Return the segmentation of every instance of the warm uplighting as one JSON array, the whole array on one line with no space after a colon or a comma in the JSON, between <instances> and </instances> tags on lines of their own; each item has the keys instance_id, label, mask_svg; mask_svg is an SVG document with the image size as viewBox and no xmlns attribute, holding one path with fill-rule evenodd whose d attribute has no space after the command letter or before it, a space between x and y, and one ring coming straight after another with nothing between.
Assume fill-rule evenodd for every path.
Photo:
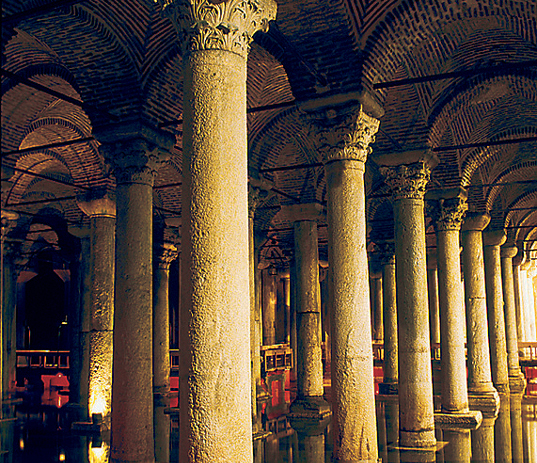
<instances>
[{"instance_id":1,"label":"warm uplighting","mask_svg":"<svg viewBox=\"0 0 537 463\"><path fill-rule=\"evenodd\" d=\"M65 452L64 450L61 450L59 454L59 461L61 462L66 461L66 457Z\"/></svg>"},{"instance_id":2,"label":"warm uplighting","mask_svg":"<svg viewBox=\"0 0 537 463\"><path fill-rule=\"evenodd\" d=\"M88 452L89 454L89 463L104 463L108 462L109 452L109 446L106 442L102 442L102 444L100 447L94 446L90 444Z\"/></svg>"}]
</instances>

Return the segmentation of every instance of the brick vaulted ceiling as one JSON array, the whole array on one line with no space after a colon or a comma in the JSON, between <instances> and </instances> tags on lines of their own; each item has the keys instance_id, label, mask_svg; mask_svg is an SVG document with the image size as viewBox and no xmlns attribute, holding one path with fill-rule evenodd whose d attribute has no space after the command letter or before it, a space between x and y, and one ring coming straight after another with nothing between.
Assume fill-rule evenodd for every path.
<instances>
[{"instance_id":1,"label":"brick vaulted ceiling","mask_svg":"<svg viewBox=\"0 0 537 463\"><path fill-rule=\"evenodd\" d=\"M276 262L287 259L292 245L291 223L278 212L280 205L311 202L325 203L326 187L321 162L294 103L341 93L368 91L384 112L373 149L380 153L394 154L413 149L431 149L440 158L429 187L468 187L471 210L491 212L493 227L508 229L510 239L535 245L537 230L537 0L278 0L278 15L267 33L256 33L248 60L248 107L253 108L290 102L274 109L250 112L248 119L250 175L262 175L274 183L274 191L258 209L254 226L265 240L262 256ZM114 186L114 181L99 151L99 143L91 137L95 128L138 120L176 135L177 140L170 163L160 169L154 191L155 220L171 224L181 213L181 153L182 73L180 47L173 27L154 0L82 0L78 1L8 0L2 1L2 209L20 212L17 234L27 238L27 248L38 246L40 232L61 223L73 228L88 223L75 201L77 193L98 185ZM366 171L367 219L370 240L393 233L392 211L387 190L373 161L368 159ZM326 258L326 227L320 223L320 258ZM452 77L415 82L411 78L457 73ZM24 78L65 96L60 97L27 85ZM28 149L78 139L82 142L32 150ZM402 80L399 84L379 89L378 84ZM309 165L299 169L279 169L299 165ZM167 228L166 239L172 239L172 230Z\"/></svg>"}]
</instances>

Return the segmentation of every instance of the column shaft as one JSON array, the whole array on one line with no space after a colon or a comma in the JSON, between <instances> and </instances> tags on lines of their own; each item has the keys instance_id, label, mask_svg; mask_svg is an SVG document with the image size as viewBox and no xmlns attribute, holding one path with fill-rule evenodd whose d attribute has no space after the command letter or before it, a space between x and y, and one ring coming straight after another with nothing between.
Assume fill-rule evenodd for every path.
<instances>
[{"instance_id":1,"label":"column shaft","mask_svg":"<svg viewBox=\"0 0 537 463\"><path fill-rule=\"evenodd\" d=\"M183 301L191 315L189 322L190 347L185 354L189 363L189 396L181 398L180 461L202 463L227 459L238 463L251 462L253 458L251 408L250 321L246 122L246 61L244 57L224 50L201 50L191 52L185 60L184 103L183 227L184 263L187 276L184 280Z\"/></svg>"},{"instance_id":2,"label":"column shaft","mask_svg":"<svg viewBox=\"0 0 537 463\"><path fill-rule=\"evenodd\" d=\"M482 230L489 222L490 218L487 214L466 218L461 235L461 240L463 248L462 255L464 279L467 334L467 348L468 388L470 405L471 409L481 410L488 421L483 423L482 427L492 428L491 419L497 415L499 407L499 396L492 383L488 328L483 245ZM485 445L479 448L486 448ZM486 434L484 430L481 434Z\"/></svg>"},{"instance_id":3,"label":"column shaft","mask_svg":"<svg viewBox=\"0 0 537 463\"><path fill-rule=\"evenodd\" d=\"M425 230L424 220L423 199L402 198L394 202L396 255L399 364L399 388L401 445L411 447L428 447L435 444L434 429L434 417L431 362L428 308L426 280Z\"/></svg>"},{"instance_id":4,"label":"column shaft","mask_svg":"<svg viewBox=\"0 0 537 463\"><path fill-rule=\"evenodd\" d=\"M501 270L504 307L505 325L507 349L507 355L508 373L511 392L521 392L524 388L525 381L520 368L518 349L517 324L515 301L513 270L513 258L517 252L517 247L503 247L500 252L501 254Z\"/></svg>"},{"instance_id":5,"label":"column shaft","mask_svg":"<svg viewBox=\"0 0 537 463\"><path fill-rule=\"evenodd\" d=\"M494 385L499 393L509 392L509 386L507 362L507 351L505 329L500 261L500 250L499 246L506 240L504 235L499 236L494 232L487 232L483 234L484 244L486 295L490 348L492 377Z\"/></svg>"},{"instance_id":6,"label":"column shaft","mask_svg":"<svg viewBox=\"0 0 537 463\"><path fill-rule=\"evenodd\" d=\"M438 270L437 272L436 261L434 266L428 266L427 273L427 280L428 298L430 322L431 338L431 344L438 344L441 342L440 319L439 294L438 289Z\"/></svg>"},{"instance_id":7,"label":"column shaft","mask_svg":"<svg viewBox=\"0 0 537 463\"><path fill-rule=\"evenodd\" d=\"M103 422L108 428L110 419L112 396L113 331L114 321L114 280L115 258L115 217L95 216L90 218L91 228L90 243L91 267L90 272L92 280L91 290L90 317L88 399L89 415L96 413L103 415Z\"/></svg>"},{"instance_id":8,"label":"column shaft","mask_svg":"<svg viewBox=\"0 0 537 463\"><path fill-rule=\"evenodd\" d=\"M153 406L152 373L152 345L153 302L152 279L152 185L145 183L118 183L116 190L117 201L116 260L116 295L114 321L114 338L112 409L112 439L111 462L154 462L153 427Z\"/></svg>"},{"instance_id":9,"label":"column shaft","mask_svg":"<svg viewBox=\"0 0 537 463\"><path fill-rule=\"evenodd\" d=\"M392 259L383 264L383 275L382 279L383 285L383 300L384 322L384 383L389 384L394 388L397 389L399 375L398 368L398 350L397 317L396 292L396 268L394 255Z\"/></svg>"},{"instance_id":10,"label":"column shaft","mask_svg":"<svg viewBox=\"0 0 537 463\"><path fill-rule=\"evenodd\" d=\"M364 163L360 161L343 160L326 163L329 254L332 283L330 294L332 314L332 407L335 442L334 454L342 461L375 461L378 453L376 432L371 335L368 265L366 249L365 204L363 176Z\"/></svg>"},{"instance_id":11,"label":"column shaft","mask_svg":"<svg viewBox=\"0 0 537 463\"><path fill-rule=\"evenodd\" d=\"M324 391L323 382L321 342L320 336L320 296L318 250L317 225L315 221L295 221L294 228L295 255L297 270L297 399L302 399L310 397L321 397Z\"/></svg>"},{"instance_id":12,"label":"column shaft","mask_svg":"<svg viewBox=\"0 0 537 463\"><path fill-rule=\"evenodd\" d=\"M440 314L441 320L441 344L442 400L442 410L449 413L468 412L468 402L465 350L465 330L464 301L461 284L459 244L459 229L454 229L437 231L437 248Z\"/></svg>"}]
</instances>

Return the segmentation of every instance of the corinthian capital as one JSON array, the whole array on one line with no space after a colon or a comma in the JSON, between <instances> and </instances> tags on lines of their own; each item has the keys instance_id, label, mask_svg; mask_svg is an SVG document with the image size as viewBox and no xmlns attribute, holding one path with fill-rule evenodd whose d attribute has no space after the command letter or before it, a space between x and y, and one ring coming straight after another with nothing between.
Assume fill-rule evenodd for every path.
<instances>
[{"instance_id":1,"label":"corinthian capital","mask_svg":"<svg viewBox=\"0 0 537 463\"><path fill-rule=\"evenodd\" d=\"M268 30L268 23L276 17L277 6L275 0L158 0L163 10L164 15L168 16L176 29L183 48L184 53L195 51L213 49L230 51L245 57L249 50L249 45L255 32Z\"/></svg>"},{"instance_id":2,"label":"corinthian capital","mask_svg":"<svg viewBox=\"0 0 537 463\"><path fill-rule=\"evenodd\" d=\"M170 266L173 261L177 258L178 254L178 250L176 246L172 244L168 243L164 243L155 247L154 254L155 261L159 268L167 270Z\"/></svg>"},{"instance_id":3,"label":"corinthian capital","mask_svg":"<svg viewBox=\"0 0 537 463\"><path fill-rule=\"evenodd\" d=\"M391 189L394 200L403 199L423 199L425 192L426 186L430 178L430 168L424 160L406 165L402 165L386 167L381 167L380 172L384 177L386 182Z\"/></svg>"},{"instance_id":4,"label":"corinthian capital","mask_svg":"<svg viewBox=\"0 0 537 463\"><path fill-rule=\"evenodd\" d=\"M432 216L435 222L435 227L437 231L445 231L452 230L459 231L463 223L464 216L468 208L467 199L461 196L447 199L441 199L437 201L432 210Z\"/></svg>"},{"instance_id":5,"label":"corinthian capital","mask_svg":"<svg viewBox=\"0 0 537 463\"><path fill-rule=\"evenodd\" d=\"M366 114L361 107L356 111L339 113L332 109L327 110L320 118L319 113L309 114L306 117L310 131L310 135L315 141L316 147L322 154L325 163L337 160L356 160L365 162L372 149L369 145L375 141L375 135L379 127L380 121Z\"/></svg>"}]
</instances>

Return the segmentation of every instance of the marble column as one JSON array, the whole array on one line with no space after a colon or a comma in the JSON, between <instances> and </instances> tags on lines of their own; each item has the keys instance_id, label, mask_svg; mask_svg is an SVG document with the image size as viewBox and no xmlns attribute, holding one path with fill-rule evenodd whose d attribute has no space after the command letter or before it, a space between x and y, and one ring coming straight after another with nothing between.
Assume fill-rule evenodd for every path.
<instances>
[{"instance_id":1,"label":"marble column","mask_svg":"<svg viewBox=\"0 0 537 463\"><path fill-rule=\"evenodd\" d=\"M170 264L178 257L178 251L175 245L168 243L164 243L157 246L154 252L155 268L154 267L153 284L153 390L154 394L165 395L169 394L170 360L169 347L170 343L169 304L169 282Z\"/></svg>"},{"instance_id":2,"label":"marble column","mask_svg":"<svg viewBox=\"0 0 537 463\"><path fill-rule=\"evenodd\" d=\"M429 322L427 289L424 211L424 198L425 188L430 176L430 168L427 161L418 159L414 162L391 167L381 167L381 172L392 191L394 207L397 282L398 339L399 351L399 393L400 415L400 446L405 447L433 448L436 444L434 425L434 411Z\"/></svg>"},{"instance_id":3,"label":"marble column","mask_svg":"<svg viewBox=\"0 0 537 463\"><path fill-rule=\"evenodd\" d=\"M513 270L514 292L514 299L516 311L517 338L519 342L526 340L526 333L524 327L524 315L522 297L521 280L520 276L521 266L526 262L526 254L522 244L519 248L517 255L513 259Z\"/></svg>"},{"instance_id":4,"label":"marble column","mask_svg":"<svg viewBox=\"0 0 537 463\"><path fill-rule=\"evenodd\" d=\"M115 304L113 326L113 363L111 463L139 462L150 463L154 461L152 356L153 346L153 184L157 169L169 154L159 146L171 147L172 140L144 126L126 127L122 130L97 132L96 136L102 144L100 148L113 169L116 180L116 205L117 209L116 230ZM108 310L102 317L108 317Z\"/></svg>"},{"instance_id":5,"label":"marble column","mask_svg":"<svg viewBox=\"0 0 537 463\"><path fill-rule=\"evenodd\" d=\"M522 406L523 392L515 392L511 391L510 398L510 411L511 431L512 453L513 451L512 459L513 463L522 463L528 460L524 460L523 424L522 419Z\"/></svg>"},{"instance_id":6,"label":"marble column","mask_svg":"<svg viewBox=\"0 0 537 463\"><path fill-rule=\"evenodd\" d=\"M518 348L517 327L513 270L513 258L518 253L518 249L514 246L506 246L502 247L500 252L501 258L502 292L503 290L504 309L506 338L507 348L507 357L509 384L511 393L521 393L525 387L525 378L520 368Z\"/></svg>"},{"instance_id":7,"label":"marble column","mask_svg":"<svg viewBox=\"0 0 537 463\"><path fill-rule=\"evenodd\" d=\"M490 350L491 356L491 366L493 383L499 393L509 393L509 385L504 310L503 305L502 284L500 260L500 247L505 241L506 237L504 231L487 231L483 233L487 309Z\"/></svg>"},{"instance_id":8,"label":"marble column","mask_svg":"<svg viewBox=\"0 0 537 463\"><path fill-rule=\"evenodd\" d=\"M494 433L494 449L495 457L497 462L512 462L513 452L512 444L511 425L510 398L510 394L508 393L500 392L500 410L495 424Z\"/></svg>"},{"instance_id":9,"label":"marble column","mask_svg":"<svg viewBox=\"0 0 537 463\"><path fill-rule=\"evenodd\" d=\"M441 374L442 378L441 413L436 418L436 422L477 427L481 423L482 415L480 411L469 411L465 349L465 334L466 328L464 308L464 298L461 283L460 246L459 234L463 218L468 206L465 192L458 192L449 197L443 198L438 201L433 213L436 233L441 336ZM461 441L466 440L461 437Z\"/></svg>"},{"instance_id":10,"label":"marble column","mask_svg":"<svg viewBox=\"0 0 537 463\"><path fill-rule=\"evenodd\" d=\"M262 298L262 337L263 345L267 346L276 345L276 331L277 309L277 273L275 267L270 267L262 270L261 274L262 286L261 284Z\"/></svg>"},{"instance_id":11,"label":"marble column","mask_svg":"<svg viewBox=\"0 0 537 463\"><path fill-rule=\"evenodd\" d=\"M10 399L15 390L16 362L16 315L17 293L17 279L21 268L19 264L22 262L20 254L21 250L21 241L9 236L9 232L16 226L18 215L7 211L2 211L1 250L1 277L0 285L1 289L0 302L1 306L0 319L0 334L1 338L0 347L2 351L0 359L1 376L0 387L0 418L2 418L3 401Z\"/></svg>"},{"instance_id":12,"label":"marble column","mask_svg":"<svg viewBox=\"0 0 537 463\"><path fill-rule=\"evenodd\" d=\"M267 187L263 187L262 183L254 179L250 179L248 194L248 214L249 220L248 224L249 236L249 277L250 299L250 347L251 369L251 397L252 419L252 431L255 436L262 431L262 425L258 411L257 400L262 391L261 366L261 362L260 347L262 342L261 325L261 316L260 289L258 282L260 273L257 267L257 255L255 243L254 220L256 209L261 202L267 199L268 191Z\"/></svg>"},{"instance_id":13,"label":"marble column","mask_svg":"<svg viewBox=\"0 0 537 463\"><path fill-rule=\"evenodd\" d=\"M398 341L396 291L396 278L395 247L394 243L385 242L381 246L382 250L381 259L382 271L384 330L384 360L383 371L384 377L383 382L379 386L379 391L384 394L397 394L398 390Z\"/></svg>"},{"instance_id":14,"label":"marble column","mask_svg":"<svg viewBox=\"0 0 537 463\"><path fill-rule=\"evenodd\" d=\"M431 344L440 344L441 340L440 321L439 293L438 288L438 282L437 259L436 252L427 252L427 283L428 299L430 324Z\"/></svg>"},{"instance_id":15,"label":"marble column","mask_svg":"<svg viewBox=\"0 0 537 463\"><path fill-rule=\"evenodd\" d=\"M104 428L110 428L112 393L113 330L114 312L115 229L116 221L116 204L110 196L99 191L94 191L78 200L78 206L90 219L89 248L88 252L89 260L86 278L89 284L89 309L87 313L87 321L82 320L82 331L84 335L84 326L88 328L87 337L83 343L87 343L89 347L89 357L87 366L82 366L83 373L87 367L88 382L81 392L87 390L88 410L88 417L91 418L93 414L101 415Z\"/></svg>"},{"instance_id":16,"label":"marble column","mask_svg":"<svg viewBox=\"0 0 537 463\"><path fill-rule=\"evenodd\" d=\"M365 163L380 122L360 109L347 112L334 108L309 114L311 134L323 156L327 187L328 250L330 280L329 296L331 309L332 383L332 420L334 443L334 460L344 462L359 461L376 462L378 457L375 409L368 266L366 246L365 204L364 177Z\"/></svg>"},{"instance_id":17,"label":"marble column","mask_svg":"<svg viewBox=\"0 0 537 463\"><path fill-rule=\"evenodd\" d=\"M183 231L183 302L189 315L189 343L185 345L183 368L190 370L187 396L181 399L179 458L181 462L207 463L225 459L239 463L253 462L251 404L250 327L247 142L246 119L246 74L249 45L255 32L266 28L276 13L276 4L273 0L212 2L161 0L164 10L183 39L184 91L183 116L183 174L182 197Z\"/></svg>"},{"instance_id":18,"label":"marble column","mask_svg":"<svg viewBox=\"0 0 537 463\"><path fill-rule=\"evenodd\" d=\"M383 302L383 294L382 290L383 286L382 275L381 273L376 273L371 277L373 316L373 338L375 341L382 342L384 338Z\"/></svg>"},{"instance_id":19,"label":"marble column","mask_svg":"<svg viewBox=\"0 0 537 463\"><path fill-rule=\"evenodd\" d=\"M290 407L291 418L306 418L320 420L330 414L330 408L323 398L324 391L322 357L320 331L321 319L317 222L314 220L300 220L294 222L294 251L297 281L296 291L297 367L297 397Z\"/></svg>"},{"instance_id":20,"label":"marble column","mask_svg":"<svg viewBox=\"0 0 537 463\"><path fill-rule=\"evenodd\" d=\"M499 408L499 395L492 382L488 330L483 243L482 233L490 220L490 216L486 214L468 214L462 226L461 239L463 248L462 255L465 291L466 320L467 326L468 388L470 408L474 410L481 410L485 418L496 418Z\"/></svg>"},{"instance_id":21,"label":"marble column","mask_svg":"<svg viewBox=\"0 0 537 463\"><path fill-rule=\"evenodd\" d=\"M153 377L154 411L155 459L156 463L169 463L170 416L164 410L169 406L170 378L170 353L169 349L170 343L169 302L169 285L170 265L178 256L178 249L172 243L163 243L156 246L154 250L153 295Z\"/></svg>"}]
</instances>

